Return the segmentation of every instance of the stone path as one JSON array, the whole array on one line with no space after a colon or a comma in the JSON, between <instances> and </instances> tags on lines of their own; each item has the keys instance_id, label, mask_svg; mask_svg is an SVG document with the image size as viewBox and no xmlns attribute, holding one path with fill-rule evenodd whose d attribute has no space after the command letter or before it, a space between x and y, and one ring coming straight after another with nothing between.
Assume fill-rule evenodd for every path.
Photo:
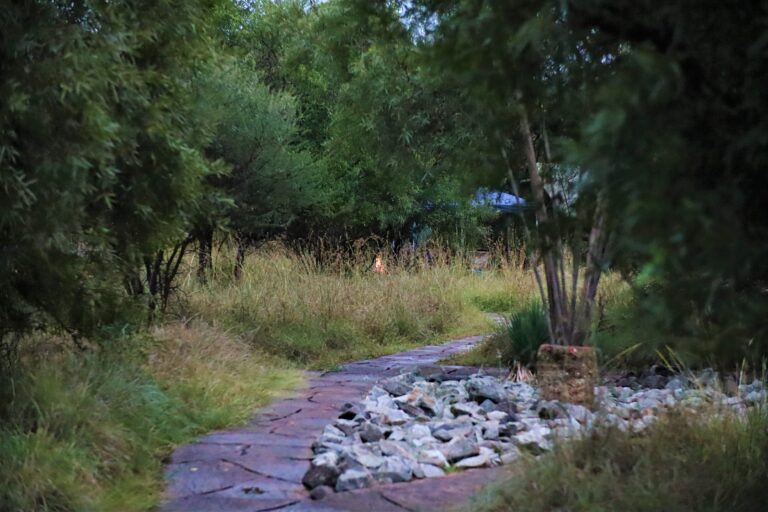
<instances>
[{"instance_id":1,"label":"stone path","mask_svg":"<svg viewBox=\"0 0 768 512\"><path fill-rule=\"evenodd\" d=\"M300 482L312 459L311 445L326 426L337 417L342 403L359 401L377 380L417 367L426 375L432 372L443 372L458 376L474 373L477 369L452 366L435 366L436 361L469 349L482 340L483 336L474 336L439 345L423 347L402 353L344 365L340 371L321 374L313 373L307 387L291 398L283 399L260 411L250 423L240 428L212 433L175 451L166 467L168 501L159 508L163 512L261 512L266 511L299 512L364 511L368 512L443 511L463 502L473 493L507 469L501 467L466 471L442 477L388 485L331 495L319 501L311 501Z\"/></svg>"}]
</instances>

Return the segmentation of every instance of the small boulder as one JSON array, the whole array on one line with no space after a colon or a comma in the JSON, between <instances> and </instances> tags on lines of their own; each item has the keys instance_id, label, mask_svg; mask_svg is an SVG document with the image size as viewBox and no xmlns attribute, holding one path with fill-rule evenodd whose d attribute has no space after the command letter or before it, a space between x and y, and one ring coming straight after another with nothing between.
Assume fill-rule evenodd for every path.
<instances>
[{"instance_id":1,"label":"small boulder","mask_svg":"<svg viewBox=\"0 0 768 512\"><path fill-rule=\"evenodd\" d=\"M370 422L366 421L360 426L359 430L359 434L363 442L370 443L375 442L381 440L384 436L384 431L378 426Z\"/></svg>"},{"instance_id":2,"label":"small boulder","mask_svg":"<svg viewBox=\"0 0 768 512\"><path fill-rule=\"evenodd\" d=\"M548 420L561 419L567 419L569 415L567 410L563 404L555 400L539 402L536 410L539 418Z\"/></svg>"},{"instance_id":3,"label":"small boulder","mask_svg":"<svg viewBox=\"0 0 768 512\"><path fill-rule=\"evenodd\" d=\"M306 488L311 489L324 485L329 486L334 486L340 474L340 470L337 466L325 465L321 465L317 466L313 464L303 477L302 482Z\"/></svg>"},{"instance_id":4,"label":"small boulder","mask_svg":"<svg viewBox=\"0 0 768 512\"><path fill-rule=\"evenodd\" d=\"M498 380L492 377L488 377L476 376L469 379L466 384L467 391L472 399L480 401L487 399L492 401L498 403L504 400L506 396L505 390Z\"/></svg>"},{"instance_id":5,"label":"small boulder","mask_svg":"<svg viewBox=\"0 0 768 512\"><path fill-rule=\"evenodd\" d=\"M458 402L460 403L453 404L450 409L453 414L457 416L466 415L473 416L481 411L480 406L476 404L471 402Z\"/></svg>"},{"instance_id":6,"label":"small boulder","mask_svg":"<svg viewBox=\"0 0 768 512\"><path fill-rule=\"evenodd\" d=\"M500 426L498 421L487 421L482 424L483 432L482 437L487 440L496 440L499 438L500 432L499 433Z\"/></svg>"},{"instance_id":7,"label":"small boulder","mask_svg":"<svg viewBox=\"0 0 768 512\"><path fill-rule=\"evenodd\" d=\"M456 438L449 442L437 448L445 457L450 463L461 459L479 454L479 445L470 439L462 438Z\"/></svg>"},{"instance_id":8,"label":"small boulder","mask_svg":"<svg viewBox=\"0 0 768 512\"><path fill-rule=\"evenodd\" d=\"M381 387L391 395L396 396L400 396L405 395L411 390L411 386L407 379L402 376L394 377L393 378L387 379L381 382Z\"/></svg>"},{"instance_id":9,"label":"small boulder","mask_svg":"<svg viewBox=\"0 0 768 512\"><path fill-rule=\"evenodd\" d=\"M513 438L518 447L526 450L534 454L539 454L551 450L552 444L549 440L550 432L550 428L542 427L537 429L531 430L517 434Z\"/></svg>"},{"instance_id":10,"label":"small boulder","mask_svg":"<svg viewBox=\"0 0 768 512\"><path fill-rule=\"evenodd\" d=\"M436 449L429 449L418 452L416 457L418 462L424 464L431 465L439 467L448 467L448 462L446 458L440 450Z\"/></svg>"},{"instance_id":11,"label":"small boulder","mask_svg":"<svg viewBox=\"0 0 768 512\"><path fill-rule=\"evenodd\" d=\"M383 464L373 471L373 476L379 483L393 483L410 481L413 477L413 467L411 462L401 457L395 456L386 458Z\"/></svg>"},{"instance_id":12,"label":"small boulder","mask_svg":"<svg viewBox=\"0 0 768 512\"><path fill-rule=\"evenodd\" d=\"M367 468L376 468L381 466L385 462L385 458L374 453L363 445L354 445L351 449L350 456L361 465Z\"/></svg>"},{"instance_id":13,"label":"small boulder","mask_svg":"<svg viewBox=\"0 0 768 512\"><path fill-rule=\"evenodd\" d=\"M339 416L339 419L351 420L355 418L355 417L362 412L359 406L355 404L349 403L345 403L341 408L341 412Z\"/></svg>"},{"instance_id":14,"label":"small boulder","mask_svg":"<svg viewBox=\"0 0 768 512\"><path fill-rule=\"evenodd\" d=\"M326 485L321 485L312 489L309 495L312 500L319 500L324 498L334 492L333 488Z\"/></svg>"},{"instance_id":15,"label":"small boulder","mask_svg":"<svg viewBox=\"0 0 768 512\"><path fill-rule=\"evenodd\" d=\"M432 434L435 438L441 441L447 442L455 438L463 438L468 436L473 432L473 428L471 424L455 423L446 423L436 427Z\"/></svg>"},{"instance_id":16,"label":"small boulder","mask_svg":"<svg viewBox=\"0 0 768 512\"><path fill-rule=\"evenodd\" d=\"M465 458L457 462L455 466L459 468L474 468L486 466L490 465L490 458L488 454L484 453L471 457Z\"/></svg>"},{"instance_id":17,"label":"small boulder","mask_svg":"<svg viewBox=\"0 0 768 512\"><path fill-rule=\"evenodd\" d=\"M363 470L353 469L348 469L341 474L338 478L335 485L335 489L337 492L341 492L364 488L370 486L373 481L372 477L369 472Z\"/></svg>"},{"instance_id":18,"label":"small boulder","mask_svg":"<svg viewBox=\"0 0 768 512\"><path fill-rule=\"evenodd\" d=\"M434 465L422 463L419 464L419 468L423 474L425 478L432 478L437 477L444 476L444 471L439 467Z\"/></svg>"}]
</instances>

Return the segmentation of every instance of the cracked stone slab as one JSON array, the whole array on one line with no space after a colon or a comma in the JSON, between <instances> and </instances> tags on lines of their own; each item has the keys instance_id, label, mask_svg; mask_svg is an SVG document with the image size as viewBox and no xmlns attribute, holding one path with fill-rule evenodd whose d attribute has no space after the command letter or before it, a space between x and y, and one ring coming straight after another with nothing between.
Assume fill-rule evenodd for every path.
<instances>
[{"instance_id":1,"label":"cracked stone slab","mask_svg":"<svg viewBox=\"0 0 768 512\"><path fill-rule=\"evenodd\" d=\"M247 426L207 434L193 443L179 447L169 458L166 466L167 500L160 508L160 512L265 512L272 509L290 512L323 512L340 511L400 512L411 510L443 510L468 496L477 488L473 478L466 477L467 487L456 484L465 480L465 474L492 470L476 470L448 477L390 485L331 495L319 501L311 501L300 481L312 456L311 445L326 425L338 416L339 408L345 403L358 401L378 380L401 373L404 369L423 368L426 374L454 373L458 375L477 370L460 367L435 365L437 361L449 355L466 351L481 340L483 336L475 336L436 346L424 347L394 355L345 365L339 372L310 373L306 388L285 399L277 401L257 412Z\"/></svg>"}]
</instances>

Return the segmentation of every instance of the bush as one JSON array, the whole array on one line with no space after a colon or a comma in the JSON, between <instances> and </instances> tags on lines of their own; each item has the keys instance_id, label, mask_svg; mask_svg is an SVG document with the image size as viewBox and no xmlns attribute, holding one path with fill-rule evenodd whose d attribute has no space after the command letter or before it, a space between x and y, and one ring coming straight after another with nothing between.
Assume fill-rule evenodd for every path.
<instances>
[{"instance_id":1,"label":"bush","mask_svg":"<svg viewBox=\"0 0 768 512\"><path fill-rule=\"evenodd\" d=\"M502 350L502 360L506 363L511 365L515 360L526 366L534 365L539 346L549 340L549 334L546 313L539 301L530 301L523 309L512 314L506 330L507 339L505 344L506 350Z\"/></svg>"},{"instance_id":2,"label":"bush","mask_svg":"<svg viewBox=\"0 0 768 512\"><path fill-rule=\"evenodd\" d=\"M705 421L679 415L672 416L641 438L614 430L597 433L585 439L558 446L554 452L540 458L526 460L512 477L489 488L473 500L470 510L488 512L514 511L523 512L567 511L572 512L641 512L663 510L667 512L763 512L768 501L768 487L765 482L768 471L768 417L765 411L757 411L744 420L728 417L717 417Z\"/></svg>"}]
</instances>

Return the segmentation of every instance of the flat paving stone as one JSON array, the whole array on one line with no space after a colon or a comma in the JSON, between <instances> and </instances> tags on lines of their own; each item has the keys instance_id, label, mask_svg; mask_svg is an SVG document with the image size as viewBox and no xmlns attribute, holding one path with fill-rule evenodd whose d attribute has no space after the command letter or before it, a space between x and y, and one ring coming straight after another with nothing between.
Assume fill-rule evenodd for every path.
<instances>
[{"instance_id":1,"label":"flat paving stone","mask_svg":"<svg viewBox=\"0 0 768 512\"><path fill-rule=\"evenodd\" d=\"M260 410L246 426L207 434L193 443L179 447L169 458L166 467L167 499L159 510L163 512L258 512L272 510L291 512L322 512L361 511L371 512L442 511L464 501L484 484L498 476L500 468L472 470L437 478L385 485L349 492L333 494L314 502L300 483L312 457L311 446L326 425L335 420L343 403L358 401L378 380L418 367L426 377L446 375L456 378L477 372L477 368L435 365L438 361L450 355L466 351L482 340L484 336L473 336L439 345L424 347L393 355L344 365L341 370L323 373L311 372L305 388ZM502 375L506 369L487 369L486 374Z\"/></svg>"}]
</instances>

